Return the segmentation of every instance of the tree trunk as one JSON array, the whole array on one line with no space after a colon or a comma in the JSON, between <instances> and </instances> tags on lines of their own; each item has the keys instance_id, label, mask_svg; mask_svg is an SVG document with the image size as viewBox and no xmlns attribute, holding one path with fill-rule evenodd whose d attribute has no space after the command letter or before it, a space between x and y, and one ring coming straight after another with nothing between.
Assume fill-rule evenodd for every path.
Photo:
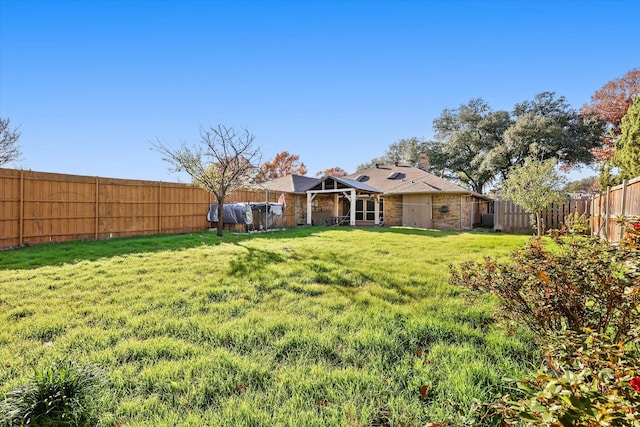
<instances>
[{"instance_id":1,"label":"tree trunk","mask_svg":"<svg viewBox=\"0 0 640 427\"><path fill-rule=\"evenodd\" d=\"M222 237L223 235L223 216L224 208L223 210L224 199L222 199L218 198L218 204L217 208L218 212L217 235L218 237Z\"/></svg>"},{"instance_id":2,"label":"tree trunk","mask_svg":"<svg viewBox=\"0 0 640 427\"><path fill-rule=\"evenodd\" d=\"M542 227L541 216L541 212L536 212L537 230L537 236L540 237L542 236L542 231L543 233Z\"/></svg>"}]
</instances>

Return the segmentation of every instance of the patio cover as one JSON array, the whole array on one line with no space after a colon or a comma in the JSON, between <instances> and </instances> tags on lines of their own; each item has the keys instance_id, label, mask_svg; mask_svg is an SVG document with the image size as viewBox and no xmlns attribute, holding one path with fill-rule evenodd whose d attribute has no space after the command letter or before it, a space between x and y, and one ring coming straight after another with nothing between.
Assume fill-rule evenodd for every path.
<instances>
[{"instance_id":1,"label":"patio cover","mask_svg":"<svg viewBox=\"0 0 640 427\"><path fill-rule=\"evenodd\" d=\"M306 191L307 197L307 224L312 225L312 200L319 194L334 194L335 200L334 207L335 209L334 216L338 217L339 211L338 197L342 194L346 199L350 201L350 212L349 225L354 226L356 225L355 207L357 199L359 195L365 195L368 197L375 196L375 216L374 223L378 226L380 217L379 206L381 191L375 188L356 180L340 177L329 176L324 178L318 183L311 187Z\"/></svg>"}]
</instances>

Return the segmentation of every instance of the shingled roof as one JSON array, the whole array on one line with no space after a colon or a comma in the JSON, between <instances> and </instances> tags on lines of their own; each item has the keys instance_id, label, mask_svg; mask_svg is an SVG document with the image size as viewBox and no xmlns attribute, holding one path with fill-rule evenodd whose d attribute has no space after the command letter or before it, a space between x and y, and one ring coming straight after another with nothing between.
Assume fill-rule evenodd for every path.
<instances>
[{"instance_id":1,"label":"shingled roof","mask_svg":"<svg viewBox=\"0 0 640 427\"><path fill-rule=\"evenodd\" d=\"M362 182L352 179L345 177L340 177L326 176L317 183L306 190L309 191L323 190L326 188L330 190L343 190L346 188L353 188L353 189L371 193L379 193L380 190ZM334 182L327 187L326 186L329 181Z\"/></svg>"},{"instance_id":2,"label":"shingled roof","mask_svg":"<svg viewBox=\"0 0 640 427\"><path fill-rule=\"evenodd\" d=\"M430 173L409 165L397 164L399 165L380 165L359 171L346 177L375 188L379 190L384 194L405 194L428 193L459 193L470 194L470 191L460 186Z\"/></svg>"},{"instance_id":3,"label":"shingled roof","mask_svg":"<svg viewBox=\"0 0 640 427\"><path fill-rule=\"evenodd\" d=\"M276 191L289 193L304 194L306 190L321 181L321 179L293 174L294 175L289 175L264 182L255 188L263 188L272 191Z\"/></svg>"}]
</instances>

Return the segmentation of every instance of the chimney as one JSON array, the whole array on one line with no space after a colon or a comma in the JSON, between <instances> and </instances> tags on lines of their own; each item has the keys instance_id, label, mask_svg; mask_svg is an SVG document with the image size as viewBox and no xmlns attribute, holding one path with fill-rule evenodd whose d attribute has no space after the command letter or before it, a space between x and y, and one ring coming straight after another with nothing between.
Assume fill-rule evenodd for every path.
<instances>
[{"instance_id":1,"label":"chimney","mask_svg":"<svg viewBox=\"0 0 640 427\"><path fill-rule=\"evenodd\" d=\"M379 163L375 163L375 167L378 168L379 168Z\"/></svg>"}]
</instances>

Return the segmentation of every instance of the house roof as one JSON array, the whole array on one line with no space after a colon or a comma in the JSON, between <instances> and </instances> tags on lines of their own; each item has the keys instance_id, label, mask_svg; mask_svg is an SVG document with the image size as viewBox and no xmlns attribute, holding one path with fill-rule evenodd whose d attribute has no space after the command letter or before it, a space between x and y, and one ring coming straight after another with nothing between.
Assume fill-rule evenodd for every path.
<instances>
[{"instance_id":1,"label":"house roof","mask_svg":"<svg viewBox=\"0 0 640 427\"><path fill-rule=\"evenodd\" d=\"M384 194L407 194L430 193L454 193L475 194L470 191L458 185L423 170L409 165L397 164L399 165L381 165L361 170L346 177L360 183L364 183L379 190Z\"/></svg>"},{"instance_id":2,"label":"house roof","mask_svg":"<svg viewBox=\"0 0 640 427\"><path fill-rule=\"evenodd\" d=\"M262 184L256 186L256 188L263 188L272 191L277 191L291 193L304 194L307 189L321 181L321 179L293 174L260 183Z\"/></svg>"},{"instance_id":3,"label":"house roof","mask_svg":"<svg viewBox=\"0 0 640 427\"><path fill-rule=\"evenodd\" d=\"M321 179L293 174L267 181L255 186L256 189L265 189L287 193L302 194L309 190L321 191L325 189L340 189L353 188L360 191L388 194L390 195L436 193L451 193L470 194L490 201L490 198L472 192L458 185L430 173L409 165L397 164L399 165L380 165L362 170L345 177L335 177L329 176ZM326 183L330 180L334 183Z\"/></svg>"},{"instance_id":4,"label":"house roof","mask_svg":"<svg viewBox=\"0 0 640 427\"><path fill-rule=\"evenodd\" d=\"M308 188L307 191L338 190L351 189L351 188L362 191L374 193L380 193L380 190L369 185L346 177L342 177L326 176L314 185ZM327 185L327 181L333 181L333 184Z\"/></svg>"}]
</instances>

